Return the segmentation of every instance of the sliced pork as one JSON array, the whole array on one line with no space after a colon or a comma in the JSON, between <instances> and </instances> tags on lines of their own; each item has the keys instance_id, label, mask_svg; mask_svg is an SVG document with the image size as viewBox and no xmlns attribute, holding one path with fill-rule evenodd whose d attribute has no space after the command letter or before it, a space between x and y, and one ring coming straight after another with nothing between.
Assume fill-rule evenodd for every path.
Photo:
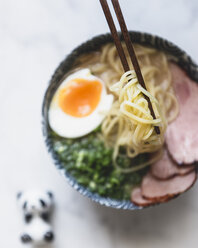
<instances>
[{"instance_id":1,"label":"sliced pork","mask_svg":"<svg viewBox=\"0 0 198 248\"><path fill-rule=\"evenodd\" d=\"M172 63L171 69L173 80L173 84L175 92L177 98L179 103L180 111L178 117L173 122L168 125L165 138L168 149L171 155L175 161L179 164L190 164L198 160L198 84L193 81L187 76L185 72L180 69L179 67Z\"/></svg>"},{"instance_id":2,"label":"sliced pork","mask_svg":"<svg viewBox=\"0 0 198 248\"><path fill-rule=\"evenodd\" d=\"M135 205L142 206L142 207L149 206L153 204L153 201L152 200L148 200L144 198L143 197L141 192L141 188L139 187L135 188L132 192L131 196L131 200Z\"/></svg>"},{"instance_id":3,"label":"sliced pork","mask_svg":"<svg viewBox=\"0 0 198 248\"><path fill-rule=\"evenodd\" d=\"M196 168L192 165L179 167L170 157L166 149L164 149L163 155L161 159L152 165L151 166L151 170L150 170L152 175L159 179L168 179L176 175L184 175L190 172Z\"/></svg>"},{"instance_id":4,"label":"sliced pork","mask_svg":"<svg viewBox=\"0 0 198 248\"><path fill-rule=\"evenodd\" d=\"M146 198L147 199L158 202L164 202L186 191L193 185L196 180L197 175L195 171L193 171L188 174L183 176L176 176L170 179L165 180L161 180L157 179L150 173L147 174L143 179L141 187L142 196Z\"/></svg>"}]
</instances>

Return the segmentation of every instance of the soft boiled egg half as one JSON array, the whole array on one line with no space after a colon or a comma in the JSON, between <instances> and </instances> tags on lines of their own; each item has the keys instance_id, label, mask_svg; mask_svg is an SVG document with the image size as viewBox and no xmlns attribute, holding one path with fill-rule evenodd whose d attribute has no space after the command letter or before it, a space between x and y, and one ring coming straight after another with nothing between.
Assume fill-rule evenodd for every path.
<instances>
[{"instance_id":1,"label":"soft boiled egg half","mask_svg":"<svg viewBox=\"0 0 198 248\"><path fill-rule=\"evenodd\" d=\"M70 138L75 138L83 136L91 132L100 125L104 118L106 113L110 110L113 100L113 95L107 94L104 82L96 76L92 75L89 69L82 69L72 74L65 79L56 91L55 95L53 97L50 105L48 114L50 127L59 135L63 137Z\"/></svg>"}]
</instances>

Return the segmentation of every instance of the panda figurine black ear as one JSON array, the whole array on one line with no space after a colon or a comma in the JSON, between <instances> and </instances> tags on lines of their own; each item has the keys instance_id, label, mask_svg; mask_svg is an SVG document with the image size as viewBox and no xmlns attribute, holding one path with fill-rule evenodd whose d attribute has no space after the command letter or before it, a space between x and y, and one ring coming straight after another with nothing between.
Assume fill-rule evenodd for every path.
<instances>
[{"instance_id":1,"label":"panda figurine black ear","mask_svg":"<svg viewBox=\"0 0 198 248\"><path fill-rule=\"evenodd\" d=\"M53 197L53 193L51 191L47 191L48 196L52 199Z\"/></svg>"},{"instance_id":2,"label":"panda figurine black ear","mask_svg":"<svg viewBox=\"0 0 198 248\"><path fill-rule=\"evenodd\" d=\"M22 195L22 193L23 192L19 191L16 196L18 200L19 199L20 199Z\"/></svg>"}]
</instances>

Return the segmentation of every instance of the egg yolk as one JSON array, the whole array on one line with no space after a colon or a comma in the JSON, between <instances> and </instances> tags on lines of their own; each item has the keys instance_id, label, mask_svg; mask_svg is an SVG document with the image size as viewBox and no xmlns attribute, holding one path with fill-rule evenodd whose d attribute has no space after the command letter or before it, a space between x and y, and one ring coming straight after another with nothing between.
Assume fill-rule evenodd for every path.
<instances>
[{"instance_id":1,"label":"egg yolk","mask_svg":"<svg viewBox=\"0 0 198 248\"><path fill-rule=\"evenodd\" d=\"M99 81L95 80L91 81L85 79L81 79L80 78L72 80L66 85L66 87L60 90L59 97L59 105L60 107L65 113L74 117L84 117L90 115L95 109L99 103L100 101L102 89L102 85Z\"/></svg>"}]
</instances>

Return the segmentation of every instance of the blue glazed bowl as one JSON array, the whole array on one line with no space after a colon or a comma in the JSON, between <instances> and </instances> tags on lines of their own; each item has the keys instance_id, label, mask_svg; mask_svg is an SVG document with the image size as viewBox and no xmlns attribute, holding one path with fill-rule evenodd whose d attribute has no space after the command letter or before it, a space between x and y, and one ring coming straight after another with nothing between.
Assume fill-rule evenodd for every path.
<instances>
[{"instance_id":1,"label":"blue glazed bowl","mask_svg":"<svg viewBox=\"0 0 198 248\"><path fill-rule=\"evenodd\" d=\"M112 199L108 197L102 197L95 193L90 192L89 190L78 183L75 178L71 177L64 167L53 149L52 142L49 133L50 130L48 120L48 111L50 103L54 94L56 90L59 86L64 78L66 74L70 72L76 60L80 55L89 53L90 52L97 51L101 47L109 42L113 43L112 35L108 33L101 35L97 36L87 41L79 46L75 49L63 60L55 71L50 81L44 97L42 109L42 123L43 133L45 141L46 146L53 160L56 167L69 183L75 189L85 196L102 205L109 207L120 209L126 209L130 210L141 209L143 208L135 205L129 201L123 200L118 200ZM192 60L188 54L178 47L171 42L157 36L145 33L131 31L130 35L132 42L151 47L161 50L165 52L171 56L173 61L177 63L182 69L186 71L189 76L198 83L198 67ZM119 39L123 40L122 35Z\"/></svg>"}]
</instances>

